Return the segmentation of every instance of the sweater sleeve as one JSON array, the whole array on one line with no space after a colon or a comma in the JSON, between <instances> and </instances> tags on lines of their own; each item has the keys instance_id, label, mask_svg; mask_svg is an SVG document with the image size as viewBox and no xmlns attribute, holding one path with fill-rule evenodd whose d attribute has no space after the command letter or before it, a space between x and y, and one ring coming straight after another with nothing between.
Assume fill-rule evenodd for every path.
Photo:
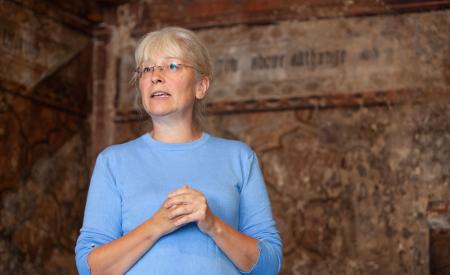
<instances>
[{"instance_id":1,"label":"sweater sleeve","mask_svg":"<svg viewBox=\"0 0 450 275\"><path fill-rule=\"evenodd\" d=\"M94 248L117 239L123 235L121 223L121 196L110 168L106 157L101 153L97 158L94 170L92 176L88 193L83 224L75 247L76 263L79 274L84 275L90 274L90 268L87 261L87 257Z\"/></svg>"},{"instance_id":2,"label":"sweater sleeve","mask_svg":"<svg viewBox=\"0 0 450 275\"><path fill-rule=\"evenodd\" d=\"M249 272L241 272L242 274L261 275L269 275L278 274L281 268L282 254L282 243L278 232L275 226L275 222L272 216L272 211L268 195L260 168L255 154L252 150L248 162L248 168L246 176L241 189L240 198L240 217L239 230L245 234L257 239L258 241L259 256L257 261Z\"/></svg>"}]
</instances>

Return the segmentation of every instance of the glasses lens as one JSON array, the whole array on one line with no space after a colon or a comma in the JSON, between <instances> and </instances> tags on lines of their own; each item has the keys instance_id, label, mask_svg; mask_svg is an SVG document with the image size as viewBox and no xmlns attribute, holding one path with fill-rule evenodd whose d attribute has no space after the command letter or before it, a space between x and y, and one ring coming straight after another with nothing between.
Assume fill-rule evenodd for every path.
<instances>
[{"instance_id":1,"label":"glasses lens","mask_svg":"<svg viewBox=\"0 0 450 275\"><path fill-rule=\"evenodd\" d=\"M172 71L177 71L178 67L179 69L179 64L174 63L170 63L168 66L169 70Z\"/></svg>"},{"instance_id":2,"label":"glasses lens","mask_svg":"<svg viewBox=\"0 0 450 275\"><path fill-rule=\"evenodd\" d=\"M158 65L150 66L143 67L142 69L137 69L137 72L140 78L144 78L151 75L156 71L154 70L159 70L159 74L160 73L164 75L168 74L175 74L181 70L183 66L190 67L191 69L191 66L175 63L177 62L171 62L171 63L159 66Z\"/></svg>"}]
</instances>

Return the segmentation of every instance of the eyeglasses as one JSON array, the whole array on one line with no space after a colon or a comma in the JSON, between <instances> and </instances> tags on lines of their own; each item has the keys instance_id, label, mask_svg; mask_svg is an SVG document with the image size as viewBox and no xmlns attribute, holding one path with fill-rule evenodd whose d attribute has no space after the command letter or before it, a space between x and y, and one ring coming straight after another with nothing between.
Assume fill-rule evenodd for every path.
<instances>
[{"instance_id":1,"label":"eyeglasses","mask_svg":"<svg viewBox=\"0 0 450 275\"><path fill-rule=\"evenodd\" d=\"M145 78L151 76L155 70L156 69L158 69L161 74L165 76L169 75L170 76L174 76L176 75L184 69L182 68L191 68L195 70L197 69L193 66L184 64L180 64L172 62L172 63L160 65L147 66L142 68L138 68L134 71L138 74L139 78Z\"/></svg>"}]
</instances>

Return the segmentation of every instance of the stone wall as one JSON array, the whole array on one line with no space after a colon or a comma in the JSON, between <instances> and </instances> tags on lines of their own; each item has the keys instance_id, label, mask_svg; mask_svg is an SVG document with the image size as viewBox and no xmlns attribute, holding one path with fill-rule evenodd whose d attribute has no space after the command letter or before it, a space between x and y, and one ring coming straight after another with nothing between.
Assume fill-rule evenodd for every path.
<instances>
[{"instance_id":1,"label":"stone wall","mask_svg":"<svg viewBox=\"0 0 450 275\"><path fill-rule=\"evenodd\" d=\"M207 130L214 134L247 142L256 150L267 182L275 216L284 242L284 262L282 274L430 274L430 227L427 214L427 206L434 201L447 201L450 195L450 167L448 163L450 148L450 64L448 58L450 51L449 10L436 12L360 18L342 18L303 22L284 22L262 26L235 26L198 30L199 35L209 43L216 67L216 79L208 103ZM115 87L114 109L110 126L115 142L121 142L135 137L151 128L137 108L134 87L124 84L133 70L132 49L143 30L137 9L124 6L119 9L118 18L120 47L116 54L118 60L114 79L121 79ZM328 48L345 52L335 64L320 64L314 68L292 66L293 56L302 49L327 52ZM258 57L276 57L262 61Z\"/></svg>"},{"instance_id":2,"label":"stone wall","mask_svg":"<svg viewBox=\"0 0 450 275\"><path fill-rule=\"evenodd\" d=\"M269 191L275 216L283 241L284 264L281 274L365 274L429 274L429 258L430 228L426 210L431 201L447 201L450 195L450 168L448 164L450 149L450 98L448 93L416 102L409 102L399 105L366 106L317 110L300 110L219 115L208 116L207 130L212 133L223 137L242 140L252 146L258 155ZM149 128L148 122L117 123L117 142L132 138ZM444 264L448 246L447 230L439 230L440 239L435 239L440 249L434 249L434 258Z\"/></svg>"},{"instance_id":3,"label":"stone wall","mask_svg":"<svg viewBox=\"0 0 450 275\"><path fill-rule=\"evenodd\" d=\"M427 207L430 200L446 200L450 197L448 155L450 149L449 96L438 101L390 107L386 106L373 107L341 108L317 111L292 111L222 116L215 116L210 120L215 133L248 142L258 154L270 192L275 216L284 241L284 259L283 274L428 274L428 236Z\"/></svg>"},{"instance_id":4,"label":"stone wall","mask_svg":"<svg viewBox=\"0 0 450 275\"><path fill-rule=\"evenodd\" d=\"M10 1L1 1L0 9L0 95L0 208L0 274L76 274L73 250L76 237L81 224L91 162L89 153L90 143L90 128L87 118L91 108L91 76L92 48L89 36L45 16L40 15L32 9L32 3L20 4Z\"/></svg>"},{"instance_id":5,"label":"stone wall","mask_svg":"<svg viewBox=\"0 0 450 275\"><path fill-rule=\"evenodd\" d=\"M213 134L246 142L257 151L269 191L277 224L282 236L284 260L282 274L425 274L444 272L448 257L448 226L435 227L436 213L448 220L440 203L448 205L450 194L450 63L449 4L444 1L311 1L304 3L291 1L218 1L182 1L175 5L167 1L135 1L98 12L99 3L125 3L121 0L85 1L0 1L0 51L4 57L0 62L0 163L4 168L0 172L0 274L76 274L73 250L81 223L92 163L96 154L110 144L129 140L150 129L150 124L136 106L135 89L128 81L134 68L132 53L137 41L144 32L166 25L178 25L194 29L210 45L216 67L216 82L209 97L205 129ZM313 66L305 60L313 53L323 53L323 63ZM173 16L175 10L187 16Z\"/></svg>"}]
</instances>

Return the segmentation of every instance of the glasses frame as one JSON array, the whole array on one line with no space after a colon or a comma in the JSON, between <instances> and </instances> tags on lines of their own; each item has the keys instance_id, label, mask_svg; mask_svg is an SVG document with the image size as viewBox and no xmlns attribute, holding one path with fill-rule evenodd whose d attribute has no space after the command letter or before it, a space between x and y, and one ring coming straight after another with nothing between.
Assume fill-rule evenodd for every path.
<instances>
[{"instance_id":1,"label":"glasses frame","mask_svg":"<svg viewBox=\"0 0 450 275\"><path fill-rule=\"evenodd\" d=\"M153 74L156 68L158 68L159 72L165 76L168 74L165 72L177 73L181 71L184 67L193 69L197 71L198 71L194 66L186 64L180 63L168 63L170 64L158 65L148 66L142 67L138 67L135 69L135 73L137 73L139 79L141 79L145 77L143 76L147 74L151 75ZM174 71L173 72L170 66L175 64L178 68ZM144 72L145 68L150 70L148 72Z\"/></svg>"}]
</instances>

